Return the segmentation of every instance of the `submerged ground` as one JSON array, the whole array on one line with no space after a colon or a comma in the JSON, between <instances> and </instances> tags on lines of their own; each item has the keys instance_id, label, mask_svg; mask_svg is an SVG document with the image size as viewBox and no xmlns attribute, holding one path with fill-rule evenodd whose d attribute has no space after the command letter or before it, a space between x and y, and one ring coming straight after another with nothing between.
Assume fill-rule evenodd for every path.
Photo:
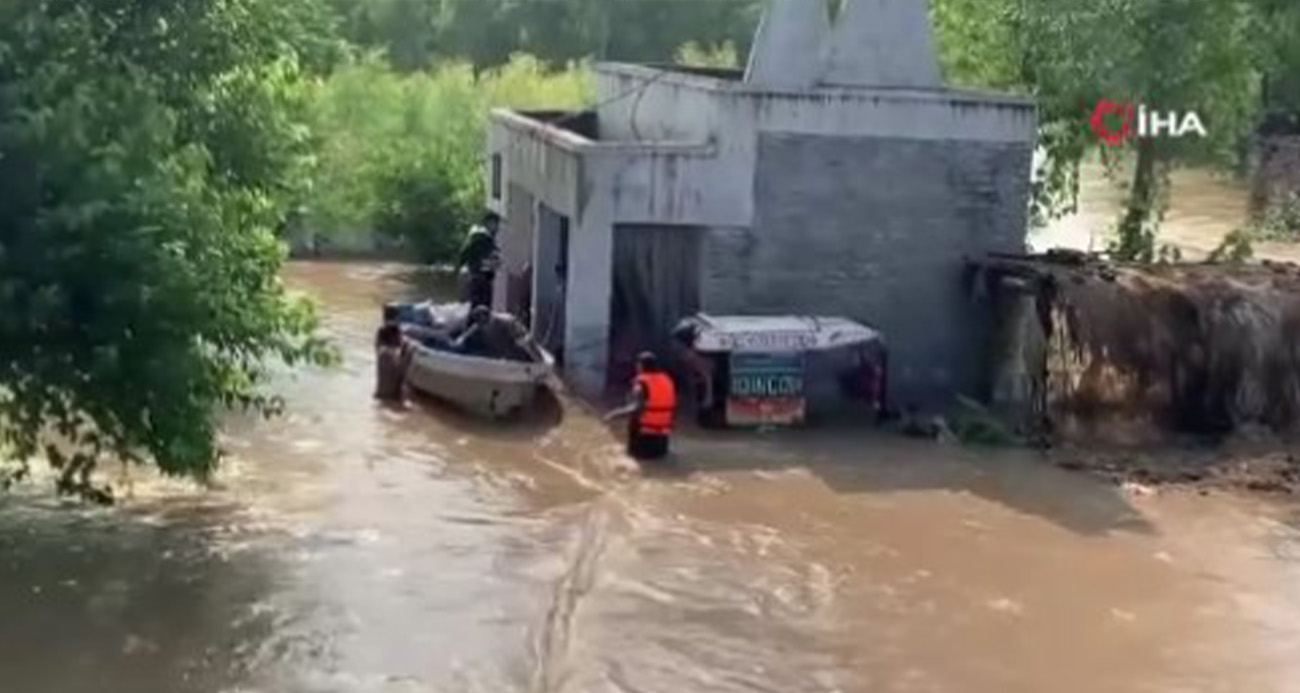
<instances>
[{"instance_id":1,"label":"submerged ground","mask_svg":"<svg viewBox=\"0 0 1300 693\"><path fill-rule=\"evenodd\" d=\"M383 409L372 402L371 332L380 302L409 290L403 268L360 264L303 264L290 269L292 283L320 297L329 329L345 350L341 371L303 374L283 384L291 415L275 422L232 421L227 442L235 457L213 492L142 478L120 509L60 509L38 488L0 500L0 688L28 693L131 692L610 691L960 691L964 693L1136 691L1291 691L1300 686L1300 537L1292 507L1224 493L1165 492L1138 496L1103 480L1058 469L1030 453L984 453L866 434L688 437L679 443L680 469L646 477L630 471L610 433L572 404L511 430L490 429L437 408Z\"/></svg>"}]
</instances>

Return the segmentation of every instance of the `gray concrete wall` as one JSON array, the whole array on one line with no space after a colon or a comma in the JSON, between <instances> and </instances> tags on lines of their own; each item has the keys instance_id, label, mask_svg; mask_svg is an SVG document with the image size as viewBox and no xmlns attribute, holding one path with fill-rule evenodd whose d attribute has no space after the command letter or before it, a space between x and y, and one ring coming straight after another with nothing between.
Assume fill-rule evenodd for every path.
<instances>
[{"instance_id":1,"label":"gray concrete wall","mask_svg":"<svg viewBox=\"0 0 1300 693\"><path fill-rule=\"evenodd\" d=\"M803 91L777 90L701 75L661 71L641 66L610 64L597 67L597 86L604 104L599 111L602 137L623 144L671 139L708 143L714 156L675 164L670 172L659 162L637 159L635 167L623 162L600 171L599 180L619 180L617 214L623 215L650 209L654 218L630 217L636 221L717 226L751 226L754 218L754 172L757 160L759 136L764 133L798 133L814 135L1031 143L1036 138L1033 104L1021 98L953 90L822 88ZM678 200L674 207L663 204L663 200ZM646 205L645 200L660 200L658 205ZM614 100L620 94L633 96Z\"/></svg>"},{"instance_id":2,"label":"gray concrete wall","mask_svg":"<svg viewBox=\"0 0 1300 693\"><path fill-rule=\"evenodd\" d=\"M679 225L728 225L749 222L744 215L752 190L752 172L736 171L732 161L719 158L715 149L709 145L662 144L637 148L602 149L592 152L587 159L585 185L589 193L586 198L606 197L610 200L612 218L621 223Z\"/></svg>"},{"instance_id":3,"label":"gray concrete wall","mask_svg":"<svg viewBox=\"0 0 1300 693\"><path fill-rule=\"evenodd\" d=\"M924 364L958 363L969 348L951 344L972 318L956 296L961 254L1022 247L1034 126L1033 106L1021 99L943 90L821 88L807 92L775 91L724 79L624 65L599 67L600 142L509 113L496 112L489 136L489 152L503 152L505 179L571 220L565 335L568 374L578 389L592 395L603 389L608 350L614 223L711 226L707 263L717 270L704 278L701 288L704 309L713 312L841 312L888 328L917 355L896 362L899 386L924 394L967 388L964 366L937 373ZM921 299L946 326L938 330L922 329L909 311L887 312L911 299ZM868 219L882 220L864 239L851 235L849 227ZM877 290L870 299L854 300L866 287ZM937 272L933 280L918 278L922 272Z\"/></svg>"},{"instance_id":4,"label":"gray concrete wall","mask_svg":"<svg viewBox=\"0 0 1300 693\"><path fill-rule=\"evenodd\" d=\"M505 178L503 182L503 193L504 221L498 233L498 242L501 250L502 266L496 276L494 288L494 310L501 312L521 312L520 295L523 291L520 283L532 258L536 221L534 217L536 204L533 196L526 188Z\"/></svg>"},{"instance_id":5,"label":"gray concrete wall","mask_svg":"<svg viewBox=\"0 0 1300 693\"><path fill-rule=\"evenodd\" d=\"M605 390L605 381L609 352L610 299L612 291L613 227L610 222L611 206L608 197L595 197L587 207L583 216L571 223L568 271L569 289L565 296L566 311L564 329L566 361L564 366L569 380L579 393L589 396L601 395Z\"/></svg>"},{"instance_id":6,"label":"gray concrete wall","mask_svg":"<svg viewBox=\"0 0 1300 693\"><path fill-rule=\"evenodd\" d=\"M809 134L888 135L918 138L1029 141L1034 138L1034 107L1030 99L998 93L965 89L825 86L806 90L780 89L693 73L669 71L638 65L607 63L597 65L596 84L601 106L598 112L602 141L637 142L675 140L721 143L725 151L731 141L743 143L759 130L804 132Z\"/></svg>"},{"instance_id":7,"label":"gray concrete wall","mask_svg":"<svg viewBox=\"0 0 1300 693\"><path fill-rule=\"evenodd\" d=\"M827 84L928 87L940 87L942 80L928 17L926 0L846 0L828 44L821 81Z\"/></svg>"},{"instance_id":8,"label":"gray concrete wall","mask_svg":"<svg viewBox=\"0 0 1300 693\"><path fill-rule=\"evenodd\" d=\"M762 18L750 55L745 77L746 82L775 86L802 88L811 87L824 71L823 46L829 38L831 30L826 0L769 0L768 7Z\"/></svg>"},{"instance_id":9,"label":"gray concrete wall","mask_svg":"<svg viewBox=\"0 0 1300 693\"><path fill-rule=\"evenodd\" d=\"M530 192L536 199L563 214L573 216L580 205L581 183L584 177L582 152L586 139L554 128L549 128L514 113L499 110L494 112L487 131L487 154L501 154L503 183L507 186L514 184ZM496 201L489 200L489 207L503 216L509 215L508 200ZM491 166L484 166L485 184L490 186Z\"/></svg>"},{"instance_id":10,"label":"gray concrete wall","mask_svg":"<svg viewBox=\"0 0 1300 693\"><path fill-rule=\"evenodd\" d=\"M891 345L891 388L900 399L926 405L943 403L956 393L975 392L987 342L987 323L966 298L961 284L963 259L994 251L1014 252L1023 249L1031 151L1030 144L769 134L761 136L755 185L756 217L752 230L713 229L709 235L703 292L705 311L768 314L817 312L851 317L882 329Z\"/></svg>"}]
</instances>

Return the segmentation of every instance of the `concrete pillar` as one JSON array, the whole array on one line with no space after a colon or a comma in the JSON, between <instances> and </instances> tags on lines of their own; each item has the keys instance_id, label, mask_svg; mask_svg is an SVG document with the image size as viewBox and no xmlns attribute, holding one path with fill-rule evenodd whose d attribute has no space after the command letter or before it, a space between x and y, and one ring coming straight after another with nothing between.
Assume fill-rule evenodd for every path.
<instances>
[{"instance_id":1,"label":"concrete pillar","mask_svg":"<svg viewBox=\"0 0 1300 693\"><path fill-rule=\"evenodd\" d=\"M537 222L533 253L533 270L532 313L534 317L533 334L545 348L555 351L562 343L564 321L563 311L566 306L560 305L560 279L556 271L560 264L562 217L539 201L536 205L535 217Z\"/></svg>"},{"instance_id":2,"label":"concrete pillar","mask_svg":"<svg viewBox=\"0 0 1300 693\"><path fill-rule=\"evenodd\" d=\"M592 200L578 222L572 225L569 245L568 282L569 289L566 293L565 340L565 376L577 392L585 397L599 397L605 393L609 348L610 315L613 284L613 227L606 204Z\"/></svg>"},{"instance_id":3,"label":"concrete pillar","mask_svg":"<svg viewBox=\"0 0 1300 693\"><path fill-rule=\"evenodd\" d=\"M821 83L835 85L937 88L943 85L931 31L926 0L846 0L846 5L835 23L825 55Z\"/></svg>"},{"instance_id":4,"label":"concrete pillar","mask_svg":"<svg viewBox=\"0 0 1300 693\"><path fill-rule=\"evenodd\" d=\"M825 0L771 0L763 17L751 53L745 81L777 88L800 89L812 87L822 70L821 59L824 44L830 32Z\"/></svg>"}]
</instances>

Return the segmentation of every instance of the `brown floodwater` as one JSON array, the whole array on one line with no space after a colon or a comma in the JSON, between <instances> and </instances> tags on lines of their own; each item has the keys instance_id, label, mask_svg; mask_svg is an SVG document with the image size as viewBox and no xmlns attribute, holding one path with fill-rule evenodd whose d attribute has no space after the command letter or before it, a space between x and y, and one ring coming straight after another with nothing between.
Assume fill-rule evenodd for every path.
<instances>
[{"instance_id":1,"label":"brown floodwater","mask_svg":"<svg viewBox=\"0 0 1300 693\"><path fill-rule=\"evenodd\" d=\"M1291 508L1233 496L1169 492L1143 496L1047 465L1030 453L983 453L853 431L682 436L676 469L641 475L620 457L618 441L582 407L566 400L511 428L490 428L433 405L389 410L372 402L372 331L381 301L410 293L409 271L395 265L314 263L291 266L289 280L320 299L328 329L344 351L340 369L284 374L288 416L271 422L232 419L225 438L232 457L212 490L138 475L119 508L63 506L37 485L0 498L0 691L19 693L720 692L1278 692L1300 690L1300 539Z\"/></svg>"},{"instance_id":2,"label":"brown floodwater","mask_svg":"<svg viewBox=\"0 0 1300 693\"><path fill-rule=\"evenodd\" d=\"M1188 260L1201 260L1218 248L1227 234L1246 225L1249 217L1249 183L1227 174L1203 169L1179 169L1172 172L1168 211L1159 231L1157 244L1173 246ZM1031 235L1031 245L1037 250L1059 247L1096 251L1104 250L1120 215L1131 171L1121 170L1118 179L1107 178L1100 163L1092 162L1084 165L1081 175L1079 204L1076 213L1055 221L1046 228ZM1256 241L1253 246L1257 257L1283 261L1300 262L1300 247L1293 243Z\"/></svg>"}]
</instances>

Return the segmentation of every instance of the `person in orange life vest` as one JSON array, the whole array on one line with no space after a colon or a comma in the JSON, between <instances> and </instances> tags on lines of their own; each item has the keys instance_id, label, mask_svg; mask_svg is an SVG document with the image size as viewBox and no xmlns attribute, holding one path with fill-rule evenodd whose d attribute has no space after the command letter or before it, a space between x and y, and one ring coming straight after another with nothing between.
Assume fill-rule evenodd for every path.
<instances>
[{"instance_id":1,"label":"person in orange life vest","mask_svg":"<svg viewBox=\"0 0 1300 693\"><path fill-rule=\"evenodd\" d=\"M637 372L629 402L624 406L612 411L604 418L608 421L623 417L629 417L627 445L628 455L638 460L658 460L667 456L677 405L676 387L671 377L660 365L657 357L652 352L644 352L638 357Z\"/></svg>"}]
</instances>

